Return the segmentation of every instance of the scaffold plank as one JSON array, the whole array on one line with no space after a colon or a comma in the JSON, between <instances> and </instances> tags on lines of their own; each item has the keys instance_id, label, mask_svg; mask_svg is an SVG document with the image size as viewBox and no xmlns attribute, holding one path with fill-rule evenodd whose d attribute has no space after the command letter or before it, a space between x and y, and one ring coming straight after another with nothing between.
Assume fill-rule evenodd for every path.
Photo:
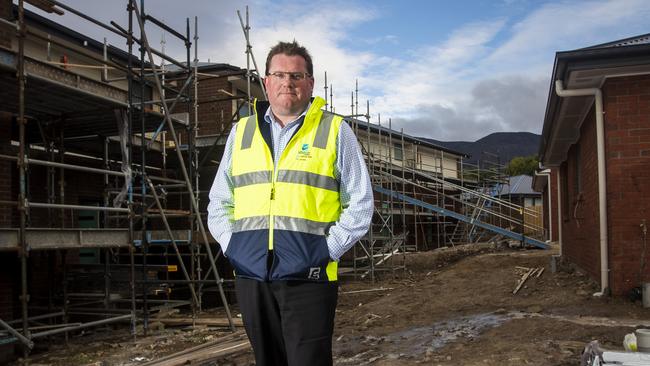
<instances>
[{"instance_id":1,"label":"scaffold plank","mask_svg":"<svg viewBox=\"0 0 650 366\"><path fill-rule=\"evenodd\" d=\"M125 247L129 245L128 229L69 229L47 228L28 228L26 231L26 239L28 247L32 250L53 249L88 248ZM19 229L15 228L0 228L0 251L5 250L16 250L20 248L19 233Z\"/></svg>"}]
</instances>

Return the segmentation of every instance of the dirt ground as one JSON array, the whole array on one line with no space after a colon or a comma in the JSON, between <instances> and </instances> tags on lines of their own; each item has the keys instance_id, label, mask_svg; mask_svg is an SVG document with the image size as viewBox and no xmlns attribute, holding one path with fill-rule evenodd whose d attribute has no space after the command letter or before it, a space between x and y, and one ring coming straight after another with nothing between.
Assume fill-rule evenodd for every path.
<instances>
[{"instance_id":1,"label":"dirt ground","mask_svg":"<svg viewBox=\"0 0 650 366\"><path fill-rule=\"evenodd\" d=\"M377 281L341 279L333 348L336 365L511 365L579 365L582 348L591 340L598 340L606 350L623 350L622 341L625 334L650 323L650 310L625 298L598 298L591 296L599 287L579 271L566 267L555 273L550 272L550 258L556 251L496 249L491 245L474 244L407 255L407 270ZM215 339L226 331L202 327L194 329L178 327L152 330L151 335L131 340L126 331L100 332L71 338L68 346L54 346L47 352L30 356L30 365L94 365L98 366L137 365L175 351ZM250 350L212 364L237 366L254 364ZM540 276L528 279L516 295L512 293L526 270L518 267L545 268Z\"/></svg>"}]
</instances>

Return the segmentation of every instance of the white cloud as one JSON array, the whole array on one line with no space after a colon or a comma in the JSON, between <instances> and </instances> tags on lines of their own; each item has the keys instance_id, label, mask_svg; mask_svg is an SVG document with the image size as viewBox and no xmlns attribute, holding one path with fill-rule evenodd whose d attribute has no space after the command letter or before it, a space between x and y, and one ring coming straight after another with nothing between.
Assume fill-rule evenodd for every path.
<instances>
[{"instance_id":1,"label":"white cloud","mask_svg":"<svg viewBox=\"0 0 650 366\"><path fill-rule=\"evenodd\" d=\"M385 116L392 116L396 126L404 127L405 131L411 134L445 140L474 140L496 131L528 131L540 134L549 85L549 79L556 51L579 48L640 34L647 32L647 21L650 17L650 8L641 0L620 1L559 2L543 5L512 26L505 19L469 24L453 32L442 45L425 45L411 53L411 58L391 60L392 70L399 70L396 74L376 72L383 77L372 79L373 89L383 89L374 100L375 110ZM499 36L505 36L502 42Z\"/></svg>"},{"instance_id":2,"label":"white cloud","mask_svg":"<svg viewBox=\"0 0 650 366\"><path fill-rule=\"evenodd\" d=\"M349 35L371 20L388 20L389 15L380 13L373 2L338 1L315 5L311 2L254 0L249 2L252 46L260 71L264 72L265 57L268 49L278 41L296 39L310 50L314 60L316 84L314 94L323 95L323 74L326 70L335 94L334 106L339 113L350 114L350 94L358 77L360 88L360 110L365 113L365 99L369 97L374 121L380 112L384 121L392 118L395 128L403 127L406 133L444 140L474 140L496 131L523 131L540 132L554 55L556 51L579 48L647 32L647 21L650 17L650 9L644 0L564 1L544 3L516 22L505 18L474 20L452 30L442 43L422 44L412 49L400 49L398 40L411 30L386 29L386 34L379 33L370 38L358 40L352 49ZM147 2L147 11L177 29L185 31L185 17L199 16L199 57L201 61L223 62L245 67L245 41L236 13L239 8L244 16L245 4L239 1L218 1L198 0L182 2L157 0ZM107 1L71 0L65 2L105 22L113 20L124 26L128 23L125 5ZM66 16L63 24L99 40L106 36L106 32L76 17ZM179 42L168 36L167 51L184 61L185 55ZM390 44L395 52L390 56L379 56L371 50L381 44ZM498 6L516 6L522 9L527 5L517 0L503 0ZM152 31L148 36L152 45L159 48L160 34ZM112 43L125 45L121 39ZM65 18L53 16L58 22Z\"/></svg>"},{"instance_id":3,"label":"white cloud","mask_svg":"<svg viewBox=\"0 0 650 366\"><path fill-rule=\"evenodd\" d=\"M548 3L532 13L524 19L512 26L510 38L505 42L491 55L487 61L493 63L521 70L529 68L531 64L538 64L540 55L544 57L544 61L551 62L555 52L580 48L640 34L647 32L647 21L650 17L650 8L645 0L610 0L608 1L592 1Z\"/></svg>"},{"instance_id":4,"label":"white cloud","mask_svg":"<svg viewBox=\"0 0 650 366\"><path fill-rule=\"evenodd\" d=\"M463 139L458 134L453 132L453 127L470 124L476 117L465 105L470 102L467 94L474 82L475 77L473 68L481 58L489 54L490 50L489 45L503 28L504 20L500 19L490 22L471 23L453 32L447 40L440 45L426 45L409 53L410 58L385 60L383 64L375 67L376 73L365 80L363 86L369 85L370 89L380 91L378 95L373 99L371 113L381 113L386 121L391 116L398 126L403 128L410 134L443 139L452 137ZM478 131L475 127L470 131Z\"/></svg>"}]
</instances>

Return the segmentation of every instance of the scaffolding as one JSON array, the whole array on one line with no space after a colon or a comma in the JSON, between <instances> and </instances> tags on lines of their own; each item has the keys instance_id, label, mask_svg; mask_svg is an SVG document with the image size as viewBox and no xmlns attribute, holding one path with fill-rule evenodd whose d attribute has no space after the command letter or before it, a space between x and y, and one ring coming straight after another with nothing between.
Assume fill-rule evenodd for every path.
<instances>
[{"instance_id":1,"label":"scaffolding","mask_svg":"<svg viewBox=\"0 0 650 366\"><path fill-rule=\"evenodd\" d=\"M343 116L356 134L367 164L374 192L375 208L369 232L353 248L352 252L343 257L340 269L342 275L348 274L358 278L369 278L374 281L378 276L387 275L394 276L397 271L406 269L406 256L408 252L432 249L464 243L488 242L508 238L545 249L546 244L540 241L543 236L543 228L536 224L539 212L498 197L498 193L509 180L500 164L489 161L475 167L464 162L465 155L404 134L403 130L393 131L391 118L386 126L382 126L381 115L377 115L377 123L371 123L370 102L366 100L366 113L360 114L358 110L358 80L351 95L350 115ZM333 88L325 82L325 93ZM493 159L499 156L489 155Z\"/></svg>"},{"instance_id":2,"label":"scaffolding","mask_svg":"<svg viewBox=\"0 0 650 366\"><path fill-rule=\"evenodd\" d=\"M187 18L185 33L176 31L146 12L143 1L128 0L128 25L106 24L55 0L37 2L49 10L63 9L123 38L129 50L123 54L106 43L83 47L26 24L23 0L18 1L16 22L1 20L2 24L16 30L16 47L0 47L0 87L19 133L13 139L0 141L0 161L18 172L16 199L0 200L0 207L11 207L19 227L0 228L0 254L17 253L20 260L20 318L1 322L0 343L21 343L27 355L36 340L112 323L128 322L133 336L139 321L146 335L152 311L184 306L197 316L211 291L219 295L212 302L222 306L232 330L234 327L224 286L231 280L221 278L216 264L223 259L206 233L200 207L207 194L200 179L206 168L214 169L231 127L251 104L254 84L260 82L260 98L265 96L260 74L252 53L248 8L244 18L238 14L246 42L247 68L218 75L201 73L198 58L198 18L194 19L194 36ZM406 253L487 239L487 234L518 238L513 229L526 226L525 208L497 198L489 191L498 177L464 165L462 153L450 151L394 130L391 119L382 125L381 116L372 124L369 100L364 114L359 112L359 82L351 94L350 115L344 116L357 136L371 176L375 202L371 229L342 260L341 273L374 280L406 269ZM200 134L199 105L232 101L232 114L221 118L221 128L213 135ZM185 46L186 60L181 62L152 47L145 30L154 25ZM227 97L200 98L200 84L215 77L237 78L245 92L218 90ZM85 180L90 187L99 178L101 197L85 202L68 187L73 180ZM29 291L39 263L45 263L43 271L61 272L61 286L52 275L46 292ZM324 76L329 110L333 111L333 86ZM43 50L41 58L26 54L25 45ZM73 263L70 257L84 254L90 263ZM77 62L70 62L60 50L76 54ZM44 186L39 192L36 183L44 181ZM101 291L88 290L99 283ZM163 66L156 66L156 56Z\"/></svg>"},{"instance_id":3,"label":"scaffolding","mask_svg":"<svg viewBox=\"0 0 650 366\"><path fill-rule=\"evenodd\" d=\"M55 0L40 1L33 3L46 11L62 13L62 9L124 38L129 52L86 40L83 48L62 36L54 36L27 21L23 0L15 7L16 21L2 19L2 25L17 30L11 44L1 47L0 82L3 89L4 112L10 113L18 128L17 137L2 141L0 162L18 172L17 199L0 201L0 206L13 207L19 227L0 227L0 252L5 257L17 252L20 262L20 319L0 321L0 344L21 343L26 356L37 340L93 327L114 323L128 322L135 338L137 323L141 323L146 336L151 312L181 306L191 309L193 317L201 311L204 294L216 288L219 297L212 301L222 306L231 331L234 327L223 283L217 267L218 245L209 239L199 207L199 169L211 151L201 161L196 143L198 136L198 26L196 17L193 39L188 18L185 33L176 31L145 11L144 1L128 0L128 26L124 27L115 22L106 24ZM157 27L184 44L187 60L180 61L152 47L147 35L148 27ZM82 194L65 189L71 179L99 185L101 196L83 203ZM47 292L33 290L38 271L50 274ZM155 57L177 69L167 78L165 68L156 66ZM75 188L84 192L84 183L77 181ZM195 52L194 63L190 59L192 45ZM240 103L231 119L238 118Z\"/></svg>"}]
</instances>

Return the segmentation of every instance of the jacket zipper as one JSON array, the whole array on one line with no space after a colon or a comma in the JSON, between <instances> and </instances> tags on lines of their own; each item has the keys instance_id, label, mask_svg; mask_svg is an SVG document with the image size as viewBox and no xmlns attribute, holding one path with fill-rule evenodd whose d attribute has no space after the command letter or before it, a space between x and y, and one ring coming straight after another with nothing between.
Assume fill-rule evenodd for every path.
<instances>
[{"instance_id":1,"label":"jacket zipper","mask_svg":"<svg viewBox=\"0 0 650 366\"><path fill-rule=\"evenodd\" d=\"M273 162L272 181L270 194L270 198L269 225L269 240L268 247L270 251L274 249L273 243L274 233L274 215L272 214L273 210L273 203L275 199L275 185L276 183L278 170L274 160ZM288 148L296 136L300 131L304 125L307 118L313 105L307 110L302 123L295 132L291 138L287 143L278 160L278 165L279 165ZM272 158L274 154L271 152Z\"/></svg>"}]
</instances>

